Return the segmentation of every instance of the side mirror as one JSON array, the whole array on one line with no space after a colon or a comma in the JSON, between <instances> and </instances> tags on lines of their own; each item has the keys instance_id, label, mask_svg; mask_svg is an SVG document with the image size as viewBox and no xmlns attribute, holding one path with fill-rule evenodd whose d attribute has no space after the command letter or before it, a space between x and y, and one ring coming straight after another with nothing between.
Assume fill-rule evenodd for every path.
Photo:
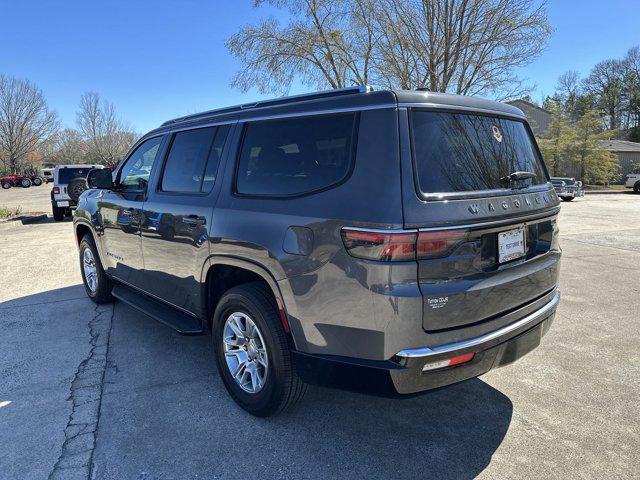
<instances>
[{"instance_id":1,"label":"side mirror","mask_svg":"<svg viewBox=\"0 0 640 480\"><path fill-rule=\"evenodd\" d=\"M89 171L87 175L86 183L88 188L93 189L112 189L114 185L113 183L112 174L111 170L107 168L97 168Z\"/></svg>"}]
</instances>

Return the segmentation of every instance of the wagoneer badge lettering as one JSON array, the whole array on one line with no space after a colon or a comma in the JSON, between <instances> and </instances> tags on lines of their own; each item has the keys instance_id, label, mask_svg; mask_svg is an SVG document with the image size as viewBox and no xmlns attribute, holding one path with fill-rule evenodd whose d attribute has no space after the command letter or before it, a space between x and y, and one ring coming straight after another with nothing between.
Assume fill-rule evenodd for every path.
<instances>
[{"instance_id":1,"label":"wagoneer badge lettering","mask_svg":"<svg viewBox=\"0 0 640 480\"><path fill-rule=\"evenodd\" d=\"M508 203L505 201L503 201L501 205L504 210L507 210L509 207Z\"/></svg>"},{"instance_id":2,"label":"wagoneer badge lettering","mask_svg":"<svg viewBox=\"0 0 640 480\"><path fill-rule=\"evenodd\" d=\"M479 211L479 205L477 204L471 204L469 207L469 211L473 214L477 214Z\"/></svg>"}]
</instances>

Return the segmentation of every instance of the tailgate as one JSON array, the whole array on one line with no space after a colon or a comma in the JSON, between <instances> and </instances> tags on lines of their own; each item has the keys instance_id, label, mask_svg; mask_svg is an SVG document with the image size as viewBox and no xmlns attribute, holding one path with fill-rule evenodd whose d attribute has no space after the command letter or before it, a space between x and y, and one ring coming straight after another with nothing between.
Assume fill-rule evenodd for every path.
<instances>
[{"instance_id":1,"label":"tailgate","mask_svg":"<svg viewBox=\"0 0 640 480\"><path fill-rule=\"evenodd\" d=\"M423 329L432 332L458 328L496 319L492 324L500 323L497 319L543 296L556 287L560 254L557 242L557 217L559 202L529 127L523 119L486 113L436 111L416 107L400 113L407 131L401 136L404 228L418 230L418 281L423 297Z\"/></svg>"},{"instance_id":2,"label":"tailgate","mask_svg":"<svg viewBox=\"0 0 640 480\"><path fill-rule=\"evenodd\" d=\"M430 332L471 325L505 315L539 298L556 286L559 266L559 252L556 245L557 219L555 215L525 222L510 222L500 226L473 228L468 230L466 238L443 258L419 260L418 272L420 289L424 298L423 317L423 328ZM501 264L498 248L500 232L522 232L524 239L524 255L510 260L507 256Z\"/></svg>"}]
</instances>

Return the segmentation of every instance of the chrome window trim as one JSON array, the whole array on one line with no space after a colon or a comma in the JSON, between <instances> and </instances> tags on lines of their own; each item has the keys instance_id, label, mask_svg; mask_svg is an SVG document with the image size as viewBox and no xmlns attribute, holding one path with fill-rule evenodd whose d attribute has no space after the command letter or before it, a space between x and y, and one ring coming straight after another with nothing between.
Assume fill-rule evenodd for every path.
<instances>
[{"instance_id":1,"label":"chrome window trim","mask_svg":"<svg viewBox=\"0 0 640 480\"><path fill-rule=\"evenodd\" d=\"M537 310L521 319L495 331L463 341L432 347L427 347L403 350L397 353L396 356L406 358L424 358L458 351L474 347L480 346L493 340L495 340L521 328L537 322L543 317L551 312L557 305L560 299L560 293L557 289L553 299Z\"/></svg>"}]
</instances>

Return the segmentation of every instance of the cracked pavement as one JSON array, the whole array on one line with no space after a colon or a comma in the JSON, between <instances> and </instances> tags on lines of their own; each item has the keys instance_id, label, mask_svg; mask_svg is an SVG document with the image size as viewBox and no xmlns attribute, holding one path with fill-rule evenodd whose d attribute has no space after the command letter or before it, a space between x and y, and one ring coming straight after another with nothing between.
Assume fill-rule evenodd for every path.
<instances>
[{"instance_id":1,"label":"cracked pavement","mask_svg":"<svg viewBox=\"0 0 640 480\"><path fill-rule=\"evenodd\" d=\"M208 337L183 337L123 304L97 307L84 296L70 222L0 227L0 379L0 479L94 479L263 478L395 478L399 477L468 478L635 478L640 467L640 430L636 412L640 411L640 368L638 322L640 291L640 195L594 195L562 205L560 225L564 252L561 282L563 297L555 323L539 348L515 364L462 384L400 401L313 387L294 411L271 419L256 419L243 412L230 400L215 370Z\"/></svg>"}]
</instances>

